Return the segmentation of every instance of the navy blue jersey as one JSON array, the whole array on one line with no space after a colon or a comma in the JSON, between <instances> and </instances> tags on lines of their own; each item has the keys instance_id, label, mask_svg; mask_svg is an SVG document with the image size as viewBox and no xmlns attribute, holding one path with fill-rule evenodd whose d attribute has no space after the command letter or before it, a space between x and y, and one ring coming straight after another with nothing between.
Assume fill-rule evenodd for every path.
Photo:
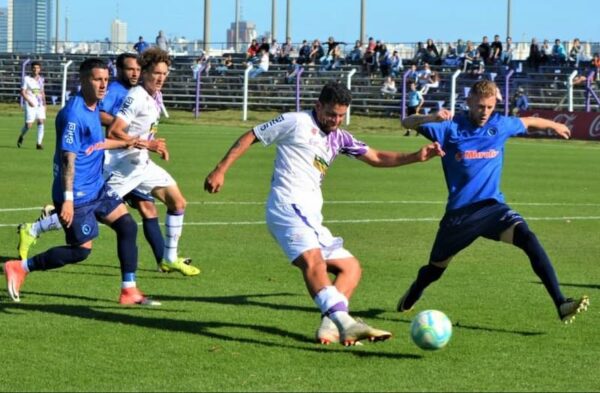
<instances>
[{"instance_id":1,"label":"navy blue jersey","mask_svg":"<svg viewBox=\"0 0 600 393\"><path fill-rule=\"evenodd\" d=\"M104 154L103 146L104 134L100 121L98 105L94 110L90 110L86 105L82 94L78 93L67 102L66 106L59 111L55 121L56 131L56 145L54 159L54 179L52 191L53 201L57 203L63 203L62 166L62 158L63 152L69 152L76 153L73 190L75 206L89 202L97 197L104 184L102 173Z\"/></svg>"},{"instance_id":2,"label":"navy blue jersey","mask_svg":"<svg viewBox=\"0 0 600 393\"><path fill-rule=\"evenodd\" d=\"M504 155L504 145L509 137L525 133L526 129L523 123L519 118L506 116L494 113L484 126L480 127L472 123L467 113L456 116L450 121L427 123L420 126L418 131L428 139L439 142L446 154L441 160L449 194L446 210L453 210L486 199L494 199L504 204L504 197L500 190L500 184Z\"/></svg>"},{"instance_id":3,"label":"navy blue jersey","mask_svg":"<svg viewBox=\"0 0 600 393\"><path fill-rule=\"evenodd\" d=\"M100 101L99 105L99 109L101 112L105 112L115 117L128 93L128 88L123 85L120 81L116 80L111 82L108 86L106 94L104 98Z\"/></svg>"}]
</instances>

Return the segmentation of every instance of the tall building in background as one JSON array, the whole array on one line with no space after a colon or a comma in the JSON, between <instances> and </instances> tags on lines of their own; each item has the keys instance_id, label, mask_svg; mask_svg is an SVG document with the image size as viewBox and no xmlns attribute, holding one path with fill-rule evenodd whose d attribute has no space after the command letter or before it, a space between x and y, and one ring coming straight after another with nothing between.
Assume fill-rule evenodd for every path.
<instances>
[{"instance_id":1,"label":"tall building in background","mask_svg":"<svg viewBox=\"0 0 600 393\"><path fill-rule=\"evenodd\" d=\"M239 33L237 42L239 49L245 51L245 49L251 41L257 37L256 27L255 23L246 21L242 21L240 20L238 24L238 33ZM230 28L226 30L227 42L227 47L232 49L235 44L235 22L232 22Z\"/></svg>"},{"instance_id":2,"label":"tall building in background","mask_svg":"<svg viewBox=\"0 0 600 393\"><path fill-rule=\"evenodd\" d=\"M53 0L8 0L7 36L13 35L8 40L11 46L8 50L13 52L30 53L48 52L52 51L52 41L54 2Z\"/></svg>"},{"instance_id":3,"label":"tall building in background","mask_svg":"<svg viewBox=\"0 0 600 393\"><path fill-rule=\"evenodd\" d=\"M111 46L110 50L117 52L122 52L128 50L127 36L127 23L122 21L118 19L114 19L111 25Z\"/></svg>"},{"instance_id":4,"label":"tall building in background","mask_svg":"<svg viewBox=\"0 0 600 393\"><path fill-rule=\"evenodd\" d=\"M8 48L8 9L5 7L0 7L0 52L7 52Z\"/></svg>"}]
</instances>

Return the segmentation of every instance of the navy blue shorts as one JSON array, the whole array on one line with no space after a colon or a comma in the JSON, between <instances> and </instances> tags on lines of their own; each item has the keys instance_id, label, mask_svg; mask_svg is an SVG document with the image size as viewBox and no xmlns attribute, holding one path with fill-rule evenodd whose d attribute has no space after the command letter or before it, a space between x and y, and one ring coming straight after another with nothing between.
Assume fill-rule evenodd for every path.
<instances>
[{"instance_id":1,"label":"navy blue shorts","mask_svg":"<svg viewBox=\"0 0 600 393\"><path fill-rule=\"evenodd\" d=\"M440 223L434 244L431 251L430 262L442 262L455 255L481 236L499 242L501 233L517 223L525 222L521 215L505 204L494 200L484 200L461 208L446 212Z\"/></svg>"},{"instance_id":2,"label":"navy blue shorts","mask_svg":"<svg viewBox=\"0 0 600 393\"><path fill-rule=\"evenodd\" d=\"M81 205L75 206L73 221L69 228L62 227L65 233L66 243L70 245L80 245L97 237L99 233L98 222L107 216L119 206L123 201L107 184L100 191L97 198L92 201ZM62 204L55 204L59 215L62 208Z\"/></svg>"}]
</instances>

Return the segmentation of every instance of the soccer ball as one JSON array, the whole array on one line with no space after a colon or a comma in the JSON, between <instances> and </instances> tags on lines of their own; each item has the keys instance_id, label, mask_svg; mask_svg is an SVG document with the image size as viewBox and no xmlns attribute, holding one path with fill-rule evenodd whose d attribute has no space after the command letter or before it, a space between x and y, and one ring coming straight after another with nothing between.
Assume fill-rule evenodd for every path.
<instances>
[{"instance_id":1,"label":"soccer ball","mask_svg":"<svg viewBox=\"0 0 600 393\"><path fill-rule=\"evenodd\" d=\"M450 320L443 312L436 310L425 310L416 315L411 324L411 336L414 343L423 350L436 350L444 347L450 340L452 333L452 325Z\"/></svg>"}]
</instances>

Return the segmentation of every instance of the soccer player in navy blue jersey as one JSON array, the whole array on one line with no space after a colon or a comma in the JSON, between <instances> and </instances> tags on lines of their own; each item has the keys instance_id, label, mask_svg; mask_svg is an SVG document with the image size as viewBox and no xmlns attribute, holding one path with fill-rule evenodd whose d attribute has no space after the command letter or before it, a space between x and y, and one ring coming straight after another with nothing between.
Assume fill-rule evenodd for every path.
<instances>
[{"instance_id":1,"label":"soccer player in navy blue jersey","mask_svg":"<svg viewBox=\"0 0 600 393\"><path fill-rule=\"evenodd\" d=\"M54 161L54 179L52 189L52 197L65 233L67 245L52 248L31 258L22 260L8 261L4 266L9 295L15 301L20 301L20 288L26 277L32 271L53 269L85 260L91 253L93 239L98 236L98 221L104 223L112 228L117 234L117 247L122 276L120 304L159 304L146 298L136 286L135 275L137 267L137 248L136 244L137 226L120 197L107 185L102 176L105 149L127 148L134 146L137 140L131 139L126 141L105 139L100 119L98 103L105 95L108 82L108 67L102 59L90 58L81 63L79 72L81 89L58 114L55 122L57 134Z\"/></svg>"},{"instance_id":2,"label":"soccer player in navy blue jersey","mask_svg":"<svg viewBox=\"0 0 600 393\"><path fill-rule=\"evenodd\" d=\"M426 288L441 277L453 257L479 237L509 243L523 250L529 258L534 271L541 280L556 306L560 319L565 322L570 322L578 312L586 310L589 303L587 296L576 299L566 298L561 292L556 274L549 258L525 220L507 205L499 188L504 157L504 146L508 138L526 133L529 128L550 129L564 139L570 138L570 131L565 125L537 117L508 117L495 112L497 87L492 81L477 81L471 88L468 99L469 111L453 117L450 111L443 109L434 114L409 116L403 122L404 127L416 130L431 141L439 142L446 155L441 159L449 195L445 214L440 223L439 229L431 251L429 263L420 269L416 279L399 301L397 308L400 313L411 310Z\"/></svg>"}]
</instances>

